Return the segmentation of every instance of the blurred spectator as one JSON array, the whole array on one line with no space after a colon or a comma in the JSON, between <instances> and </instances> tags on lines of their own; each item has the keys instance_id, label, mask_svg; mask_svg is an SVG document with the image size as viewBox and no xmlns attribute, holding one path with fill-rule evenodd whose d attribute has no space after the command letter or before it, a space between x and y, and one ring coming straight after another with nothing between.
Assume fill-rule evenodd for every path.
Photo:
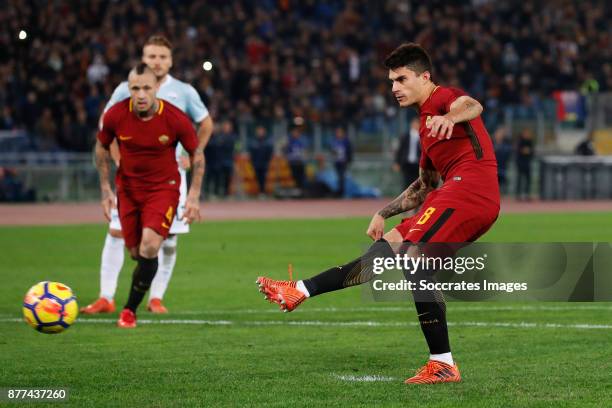
<instances>
[{"instance_id":1,"label":"blurred spectator","mask_svg":"<svg viewBox=\"0 0 612 408\"><path fill-rule=\"evenodd\" d=\"M96 54L94 58L93 63L88 67L87 72L87 78L91 84L96 84L104 82L109 73L109 67L104 63L104 59L101 54Z\"/></svg>"},{"instance_id":2,"label":"blurred spectator","mask_svg":"<svg viewBox=\"0 0 612 408\"><path fill-rule=\"evenodd\" d=\"M41 117L36 121L35 132L39 137L37 141L39 150L46 152L58 151L58 146L56 139L57 126L51 110L50 108L44 108Z\"/></svg>"},{"instance_id":3,"label":"blurred spectator","mask_svg":"<svg viewBox=\"0 0 612 408\"><path fill-rule=\"evenodd\" d=\"M5 105L2 109L2 111L0 119L0 130L10 130L14 129L15 125L15 121L10 107Z\"/></svg>"},{"instance_id":4,"label":"blurred spectator","mask_svg":"<svg viewBox=\"0 0 612 408\"><path fill-rule=\"evenodd\" d=\"M208 183L209 192L219 197L226 197L228 196L233 173L234 159L234 153L238 137L230 120L224 120L221 125L221 130L213 135L206 149L211 149L209 156L213 157L212 163L207 163L208 172L210 178Z\"/></svg>"},{"instance_id":5,"label":"blurred spectator","mask_svg":"<svg viewBox=\"0 0 612 408\"><path fill-rule=\"evenodd\" d=\"M507 134L506 128L502 126L497 129L494 134L494 145L498 168L498 177L501 194L507 194L507 165L512 153L513 147L510 139Z\"/></svg>"},{"instance_id":6,"label":"blurred spectator","mask_svg":"<svg viewBox=\"0 0 612 408\"><path fill-rule=\"evenodd\" d=\"M95 132L93 132L87 120L86 110L78 109L76 120L72 118L69 114L65 114L64 119L64 123L63 146L70 150L82 152L90 152L93 146L95 139Z\"/></svg>"},{"instance_id":7,"label":"blurred spectator","mask_svg":"<svg viewBox=\"0 0 612 408\"><path fill-rule=\"evenodd\" d=\"M589 132L584 140L577 145L575 149L575 154L583 156L592 156L596 154L596 152L593 143L593 132Z\"/></svg>"},{"instance_id":8,"label":"blurred spectator","mask_svg":"<svg viewBox=\"0 0 612 408\"><path fill-rule=\"evenodd\" d=\"M36 195L34 190L26 190L23 185L23 184L17 177L16 172L12 169L0 167L0 202L32 202L36 200Z\"/></svg>"},{"instance_id":9,"label":"blurred spectator","mask_svg":"<svg viewBox=\"0 0 612 408\"><path fill-rule=\"evenodd\" d=\"M250 142L249 149L250 158L255 172L260 194L265 194L266 180L269 164L271 160L273 152L273 146L265 127L260 125L255 128L255 139Z\"/></svg>"},{"instance_id":10,"label":"blurred spectator","mask_svg":"<svg viewBox=\"0 0 612 408\"><path fill-rule=\"evenodd\" d=\"M206 167L204 179L204 197L209 197L216 194L215 187L217 182L219 169L218 158L217 140L214 132L204 151Z\"/></svg>"},{"instance_id":11,"label":"blurred spectator","mask_svg":"<svg viewBox=\"0 0 612 408\"><path fill-rule=\"evenodd\" d=\"M306 144L303 136L301 127L296 126L291 130L289 139L284 151L285 155L290 167L293 179L294 179L297 188L303 189L305 180L305 170L306 148Z\"/></svg>"},{"instance_id":12,"label":"blurred spectator","mask_svg":"<svg viewBox=\"0 0 612 408\"><path fill-rule=\"evenodd\" d=\"M394 163L393 167L395 171L401 171L403 178L404 188L406 188L419 177L420 146L419 125L420 125L418 117L411 120L409 132L400 137L398 149L396 150Z\"/></svg>"},{"instance_id":13,"label":"blurred spectator","mask_svg":"<svg viewBox=\"0 0 612 408\"><path fill-rule=\"evenodd\" d=\"M530 129L525 128L520 133L515 155L516 156L517 172L516 196L518 200L530 200L531 184L531 167L534 154L533 134Z\"/></svg>"},{"instance_id":14,"label":"blurred spectator","mask_svg":"<svg viewBox=\"0 0 612 408\"><path fill-rule=\"evenodd\" d=\"M332 143L332 155L334 159L334 165L338 180L338 189L336 193L338 197L344 197L346 184L346 173L349 165L352 161L353 151L351 143L343 127L337 127L335 130L335 137Z\"/></svg>"}]
</instances>

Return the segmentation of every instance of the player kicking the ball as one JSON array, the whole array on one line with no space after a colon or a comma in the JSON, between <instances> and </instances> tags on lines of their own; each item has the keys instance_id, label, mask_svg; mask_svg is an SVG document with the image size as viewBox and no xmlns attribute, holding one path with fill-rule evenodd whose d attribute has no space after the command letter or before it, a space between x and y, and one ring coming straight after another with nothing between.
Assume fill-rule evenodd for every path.
<instances>
[{"instance_id":1,"label":"player kicking the ball","mask_svg":"<svg viewBox=\"0 0 612 408\"><path fill-rule=\"evenodd\" d=\"M457 243L474 241L486 232L497 219L500 202L496 161L491 140L480 117L482 105L459 89L436 85L431 78L432 65L428 54L420 45L409 43L396 48L385 60L394 95L401 107L413 106L418 110L420 118L420 141L421 145L420 176L398 197L374 215L366 232L376 242L366 254L341 266L334 267L309 279L297 281L276 281L262 276L256 281L267 299L280 305L280 309L289 313L310 297L368 282L374 275L366 260L374 253L394 256L397 246L406 247L408 256L418 256L420 251L415 244L430 242ZM418 318L430 352L429 361L413 377L406 379L406 383L426 384L461 381L461 376L451 354L446 317L446 306L441 292L431 291L415 295L415 304ZM415 216L404 220L385 234L384 229L385 219L420 206L421 210ZM445 182L437 189L440 176Z\"/></svg>"},{"instance_id":2,"label":"player kicking the ball","mask_svg":"<svg viewBox=\"0 0 612 408\"><path fill-rule=\"evenodd\" d=\"M203 142L198 140L190 119L178 108L166 101L156 98L159 82L153 70L143 62L130 71L128 79L129 98L116 104L104 115L95 150L96 164L99 173L103 209L106 218L110 220L111 211L117 202L124 240L132 258L137 261L128 300L119 318L118 325L125 328L136 327L136 310L151 285L158 268L158 253L163 241L167 238L179 203L179 192L181 181L175 154L176 147L179 142L189 154L192 165L192 182L187 197L183 218L189 223L199 218L199 198L204 169ZM113 140L117 140L122 161L116 173L117 201L109 181L110 155L109 147Z\"/></svg>"},{"instance_id":3,"label":"player kicking the ball","mask_svg":"<svg viewBox=\"0 0 612 408\"><path fill-rule=\"evenodd\" d=\"M153 70L160 84L157 97L167 100L187 114L194 124L199 125L198 138L205 147L212 134L213 123L206 107L193 87L172 77L169 72L172 66L172 45L166 37L156 35L149 38L143 48L142 60ZM178 239L178 234L189 233L189 224L182 220L187 194L187 186L186 169L189 164L187 158L183 156L184 150L179 143L176 151L181 179L179 207L171 225L170 234L164 241L158 255L159 261L159 269L152 283L149 298L148 309L154 313L168 313L162 302L176 263ZM100 297L93 303L81 309L84 314L111 313L115 311L114 297L116 290L118 277L124 261L124 243L117 208L111 210L111 218L101 257L100 278ZM105 113L115 104L130 97L127 82L121 82L114 91L105 108ZM111 146L111 155L117 164L121 161L114 142Z\"/></svg>"}]
</instances>

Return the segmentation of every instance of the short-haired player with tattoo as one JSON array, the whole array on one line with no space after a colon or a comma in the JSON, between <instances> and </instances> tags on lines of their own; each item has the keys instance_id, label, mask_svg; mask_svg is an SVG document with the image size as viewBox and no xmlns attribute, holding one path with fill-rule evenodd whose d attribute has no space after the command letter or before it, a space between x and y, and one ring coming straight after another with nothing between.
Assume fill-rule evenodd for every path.
<instances>
[{"instance_id":1,"label":"short-haired player with tattoo","mask_svg":"<svg viewBox=\"0 0 612 408\"><path fill-rule=\"evenodd\" d=\"M200 218L199 200L204 168L203 141L199 141L190 119L180 109L168 102L156 97L159 86L158 78L152 69L144 63L140 63L129 72L128 85L130 97L116 104L105 113L97 139L95 151L96 163L100 177L100 183L104 215L110 220L111 210L117 202L125 244L137 265L134 271L128 300L119 318L118 327L131 328L136 326L136 310L149 288L158 268L158 253L163 241L167 238L179 204L179 192L181 181L175 151L179 142L189 154L192 165L192 182L188 194L183 218L189 223ZM110 145L116 139L122 159L116 175L117 201L111 186L109 178L110 158Z\"/></svg>"},{"instance_id":2,"label":"short-haired player with tattoo","mask_svg":"<svg viewBox=\"0 0 612 408\"><path fill-rule=\"evenodd\" d=\"M421 145L420 176L398 197L374 215L367 229L367 235L377 241L366 254L344 265L332 268L309 279L297 281L278 281L263 277L256 279L259 287L269 300L279 304L282 311L292 311L309 297L368 282L374 275L366 260L373 250L393 257L398 247L406 248L409 256L419 256L419 243L454 243L471 242L479 238L493 225L499 213L500 201L496 161L491 140L481 118L482 106L460 89L440 86L432 81L432 65L428 54L419 44L407 43L398 47L384 60L393 94L401 107L415 107L420 117L420 141ZM406 379L406 383L426 384L461 381L461 376L451 354L446 317L446 306L441 292L431 291L415 296L416 311L430 352L430 359L413 377ZM385 219L420 206L419 212L385 233L384 228ZM445 182L438 188L440 178Z\"/></svg>"},{"instance_id":3,"label":"short-haired player with tattoo","mask_svg":"<svg viewBox=\"0 0 612 408\"><path fill-rule=\"evenodd\" d=\"M160 84L157 97L168 101L188 115L193 123L198 126L198 139L206 145L212 134L213 122L207 108L196 91L192 86L173 77L169 72L173 65L172 52L173 46L166 37L159 35L152 35L145 43L142 50L142 62L146 63L154 72ZM179 207L170 229L170 235L163 241L159 254L159 269L152 283L147 308L154 313L167 313L168 311L162 301L172 275L177 257L178 235L189 233L190 226L182 220L187 194L187 185L186 168L190 165L179 143L176 152L181 180ZM100 270L100 293L98 299L81 309L83 314L111 313L115 311L114 299L119 274L122 268L124 259L124 243L117 209L112 209L111 219L102 252ZM114 91L104 110L105 114L114 105L130 97L127 81L119 84ZM115 141L110 147L111 156L116 163L120 163L120 155Z\"/></svg>"}]
</instances>

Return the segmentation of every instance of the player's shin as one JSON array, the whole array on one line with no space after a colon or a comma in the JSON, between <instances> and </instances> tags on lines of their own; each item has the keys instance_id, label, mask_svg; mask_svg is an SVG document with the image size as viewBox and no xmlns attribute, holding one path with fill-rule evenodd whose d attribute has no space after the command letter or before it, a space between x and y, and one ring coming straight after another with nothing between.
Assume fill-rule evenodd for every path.
<instances>
[{"instance_id":1,"label":"player's shin","mask_svg":"<svg viewBox=\"0 0 612 408\"><path fill-rule=\"evenodd\" d=\"M429 348L431 360L441 361L450 365L453 365L450 347L449 337L446 316L446 304L442 292L435 290L427 291L413 291L417 315L423 333Z\"/></svg>"},{"instance_id":2,"label":"player's shin","mask_svg":"<svg viewBox=\"0 0 612 408\"><path fill-rule=\"evenodd\" d=\"M388 242L384 239L380 239L373 244L364 255L343 265L331 268L311 278L302 281L310 297L337 290L366 283L374 277L372 260L376 257L394 257L394 251Z\"/></svg>"},{"instance_id":3,"label":"player's shin","mask_svg":"<svg viewBox=\"0 0 612 408\"><path fill-rule=\"evenodd\" d=\"M158 259L157 257L149 259L139 256L137 262L137 264L132 277L132 283L128 300L125 306L125 308L129 309L135 312L150 287L158 268Z\"/></svg>"},{"instance_id":4,"label":"player's shin","mask_svg":"<svg viewBox=\"0 0 612 408\"><path fill-rule=\"evenodd\" d=\"M124 262L124 240L121 238L112 237L109 232L106 237L101 259L100 276L100 297L103 297L112 302L116 289L118 277Z\"/></svg>"}]
</instances>

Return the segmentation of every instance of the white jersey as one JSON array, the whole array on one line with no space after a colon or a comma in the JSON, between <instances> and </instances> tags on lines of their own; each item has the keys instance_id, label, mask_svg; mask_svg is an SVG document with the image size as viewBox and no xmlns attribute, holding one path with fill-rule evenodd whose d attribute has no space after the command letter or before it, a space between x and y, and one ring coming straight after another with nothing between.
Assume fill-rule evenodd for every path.
<instances>
[{"instance_id":1,"label":"white jersey","mask_svg":"<svg viewBox=\"0 0 612 408\"><path fill-rule=\"evenodd\" d=\"M192 122L198 124L204 120L209 114L208 110L202 101L196 90L191 85L176 79L170 75L167 75L163 83L161 84L156 96L169 102L180 109L191 118ZM189 225L181 220L184 213L187 194L187 188L186 171L179 166L179 170L181 178L179 206L178 206L175 218L170 229L170 234L189 233ZM130 97L129 88L126 80L116 87L111 97L105 107L104 112L117 103ZM110 224L110 228L120 230L121 228L116 208L113 212ZM176 149L176 157L178 162L181 156L185 154L185 151L179 142Z\"/></svg>"}]
</instances>

